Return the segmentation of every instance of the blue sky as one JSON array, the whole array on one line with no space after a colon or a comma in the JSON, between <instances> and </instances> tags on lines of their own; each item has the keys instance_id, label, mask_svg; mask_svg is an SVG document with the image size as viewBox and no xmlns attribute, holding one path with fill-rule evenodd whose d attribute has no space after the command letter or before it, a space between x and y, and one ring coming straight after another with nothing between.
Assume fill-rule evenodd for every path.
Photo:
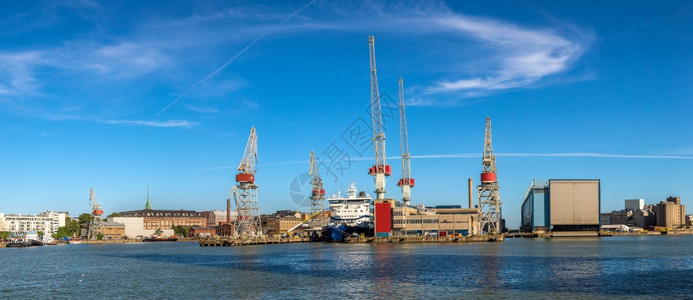
<instances>
[{"instance_id":1,"label":"blue sky","mask_svg":"<svg viewBox=\"0 0 693 300\"><path fill-rule=\"evenodd\" d=\"M643 198L651 204L677 194L686 205L693 196L692 54L693 4L681 0L652 4L644 1L582 2L531 1L487 2L331 2L321 0L288 2L172 1L132 3L76 1L3 4L0 20L0 213L36 213L47 210L64 210L74 214L89 211L89 189L93 186L106 213L144 208L147 181L154 209L223 210L252 125L257 128L259 155L258 175L260 211L269 212L279 209L308 209L295 204L290 195L292 181L308 170L308 156L312 149L325 161L322 171L328 195L347 188L351 181L372 194L373 180L367 174L373 151L342 138L362 122L369 124L368 35L375 35L379 83L384 102L397 98L397 77L404 77L413 176L417 184L412 193L413 204L466 204L466 178L479 182L485 117L491 115L503 211L510 227L518 227L521 199L532 178L600 178L602 183L602 212L622 208L624 198ZM394 170L387 186L390 197L401 197L395 184L400 175L398 117L386 108L387 152Z\"/></svg>"}]
</instances>

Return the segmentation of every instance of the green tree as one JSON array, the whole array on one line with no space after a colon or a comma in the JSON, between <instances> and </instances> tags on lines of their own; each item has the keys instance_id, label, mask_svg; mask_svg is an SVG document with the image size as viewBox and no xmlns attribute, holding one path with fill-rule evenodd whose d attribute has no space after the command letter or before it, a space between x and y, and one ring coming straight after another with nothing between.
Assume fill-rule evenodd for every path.
<instances>
[{"instance_id":1,"label":"green tree","mask_svg":"<svg viewBox=\"0 0 693 300\"><path fill-rule=\"evenodd\" d=\"M44 234L44 232L42 231L38 231L37 234L39 237L39 238L43 238Z\"/></svg>"},{"instance_id":2,"label":"green tree","mask_svg":"<svg viewBox=\"0 0 693 300\"><path fill-rule=\"evenodd\" d=\"M157 235L161 235L163 233L161 229L156 229L155 233L153 234Z\"/></svg>"},{"instance_id":3,"label":"green tree","mask_svg":"<svg viewBox=\"0 0 693 300\"><path fill-rule=\"evenodd\" d=\"M70 219L66 224L66 226L60 227L59 226L58 231L52 236L55 238L73 237L79 234L81 229L79 221L72 219Z\"/></svg>"},{"instance_id":4,"label":"green tree","mask_svg":"<svg viewBox=\"0 0 693 300\"><path fill-rule=\"evenodd\" d=\"M103 234L99 233L98 235L97 233L97 240L103 240L103 236L104 238Z\"/></svg>"},{"instance_id":5,"label":"green tree","mask_svg":"<svg viewBox=\"0 0 693 300\"><path fill-rule=\"evenodd\" d=\"M189 232L189 228L185 227L178 225L180 226L173 226L172 229L173 229L175 234L187 237Z\"/></svg>"},{"instance_id":6,"label":"green tree","mask_svg":"<svg viewBox=\"0 0 693 300\"><path fill-rule=\"evenodd\" d=\"M110 218L113 217L121 217L121 214L117 212L115 212L110 214L103 220L106 221Z\"/></svg>"},{"instance_id":7,"label":"green tree","mask_svg":"<svg viewBox=\"0 0 693 300\"><path fill-rule=\"evenodd\" d=\"M84 225L89 223L91 220L91 215L87 213L83 213L78 216L79 223L80 225Z\"/></svg>"}]
</instances>

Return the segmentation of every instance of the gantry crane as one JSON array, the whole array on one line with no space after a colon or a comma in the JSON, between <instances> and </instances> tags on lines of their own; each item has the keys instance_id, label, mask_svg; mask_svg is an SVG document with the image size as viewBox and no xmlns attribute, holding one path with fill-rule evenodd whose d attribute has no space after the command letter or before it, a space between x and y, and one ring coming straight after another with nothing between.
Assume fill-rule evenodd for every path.
<instances>
[{"instance_id":1,"label":"gantry crane","mask_svg":"<svg viewBox=\"0 0 693 300\"><path fill-rule=\"evenodd\" d=\"M319 168L317 162L314 151L311 151L310 158L310 165L309 174L311 177L311 209L310 213L311 219L310 224L315 226L322 225L323 217L325 195L325 191L323 188L323 183L319 172Z\"/></svg>"},{"instance_id":2,"label":"gantry crane","mask_svg":"<svg viewBox=\"0 0 693 300\"><path fill-rule=\"evenodd\" d=\"M369 170L369 174L373 176L375 181L375 187L376 199L385 199L385 191L386 177L391 175L391 166L386 164L385 137L382 121L381 106L378 87L376 67L376 63L374 43L374 36L369 36L370 71L371 103L371 113L373 129L373 140L375 159L375 164Z\"/></svg>"},{"instance_id":3,"label":"gantry crane","mask_svg":"<svg viewBox=\"0 0 693 300\"><path fill-rule=\"evenodd\" d=\"M99 239L99 234L102 239L105 233L104 224L102 217L103 215L103 211L97 199L93 188L91 188L90 193L89 199L91 204L92 210L91 219L88 226L88 232L87 236L89 240L95 240Z\"/></svg>"},{"instance_id":4,"label":"gantry crane","mask_svg":"<svg viewBox=\"0 0 693 300\"><path fill-rule=\"evenodd\" d=\"M262 234L261 222L258 208L257 191L258 186L255 183L255 179L257 159L257 142L256 129L252 127L243 157L238 168L239 173L236 176L237 185L232 188L230 198L234 198L238 217L234 221L234 234L238 237L254 237Z\"/></svg>"},{"instance_id":5,"label":"gantry crane","mask_svg":"<svg viewBox=\"0 0 693 300\"><path fill-rule=\"evenodd\" d=\"M401 187L402 191L402 200L404 205L408 207L410 205L411 197L411 188L413 188L415 184L415 180L411 176L411 172L410 155L408 149L408 136L405 111L403 91L403 78L399 78L400 125L400 144L402 155L402 178L399 180L397 185Z\"/></svg>"},{"instance_id":6,"label":"gantry crane","mask_svg":"<svg viewBox=\"0 0 693 300\"><path fill-rule=\"evenodd\" d=\"M481 179L481 183L478 187L479 197L479 232L485 232L489 234L501 234L501 205L499 193L499 187L496 172L496 158L493 152L491 130L491 117L486 117L485 138L483 155Z\"/></svg>"}]
</instances>

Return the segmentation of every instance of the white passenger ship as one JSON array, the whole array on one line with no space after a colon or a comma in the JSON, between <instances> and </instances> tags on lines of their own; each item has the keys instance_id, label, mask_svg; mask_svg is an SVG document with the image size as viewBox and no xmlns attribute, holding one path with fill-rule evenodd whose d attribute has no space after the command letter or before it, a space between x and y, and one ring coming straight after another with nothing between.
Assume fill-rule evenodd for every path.
<instances>
[{"instance_id":1,"label":"white passenger ship","mask_svg":"<svg viewBox=\"0 0 693 300\"><path fill-rule=\"evenodd\" d=\"M335 226L343 225L347 227L358 227L367 228L372 227L373 220L372 205L372 199L369 194L357 190L355 183L352 182L347 191L347 197L342 197L341 191L327 199L329 203L329 207L331 211L330 225Z\"/></svg>"}]
</instances>

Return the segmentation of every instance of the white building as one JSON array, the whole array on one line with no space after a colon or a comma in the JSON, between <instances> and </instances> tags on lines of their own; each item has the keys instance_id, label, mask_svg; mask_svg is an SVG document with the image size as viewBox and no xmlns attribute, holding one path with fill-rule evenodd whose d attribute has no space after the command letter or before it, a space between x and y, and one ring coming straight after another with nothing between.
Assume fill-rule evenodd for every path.
<instances>
[{"instance_id":1,"label":"white building","mask_svg":"<svg viewBox=\"0 0 693 300\"><path fill-rule=\"evenodd\" d=\"M5 217L3 213L0 213L0 232L4 232L7 231L5 223Z\"/></svg>"},{"instance_id":2,"label":"white building","mask_svg":"<svg viewBox=\"0 0 693 300\"><path fill-rule=\"evenodd\" d=\"M52 219L51 230L52 233L57 233L58 229L62 227L66 226L66 217L70 215L66 212L47 211L40 214L39 215L39 216L48 217Z\"/></svg>"},{"instance_id":3,"label":"white building","mask_svg":"<svg viewBox=\"0 0 693 300\"><path fill-rule=\"evenodd\" d=\"M43 232L45 236L49 236L56 232L53 231L53 218L37 215L23 215L7 215L3 218L5 219L4 223L6 230L14 234L25 234L30 231Z\"/></svg>"},{"instance_id":4,"label":"white building","mask_svg":"<svg viewBox=\"0 0 693 300\"><path fill-rule=\"evenodd\" d=\"M144 217L112 217L107 219L109 223L120 223L125 225L125 234L126 238L130 239L134 239L138 237L149 237L155 234L156 230L152 229L144 229ZM162 236L166 236L166 237L175 235L173 229L162 229Z\"/></svg>"},{"instance_id":5,"label":"white building","mask_svg":"<svg viewBox=\"0 0 693 300\"><path fill-rule=\"evenodd\" d=\"M634 211L639 210L644 208L644 199L626 199L625 202L625 210L630 210Z\"/></svg>"}]
</instances>

